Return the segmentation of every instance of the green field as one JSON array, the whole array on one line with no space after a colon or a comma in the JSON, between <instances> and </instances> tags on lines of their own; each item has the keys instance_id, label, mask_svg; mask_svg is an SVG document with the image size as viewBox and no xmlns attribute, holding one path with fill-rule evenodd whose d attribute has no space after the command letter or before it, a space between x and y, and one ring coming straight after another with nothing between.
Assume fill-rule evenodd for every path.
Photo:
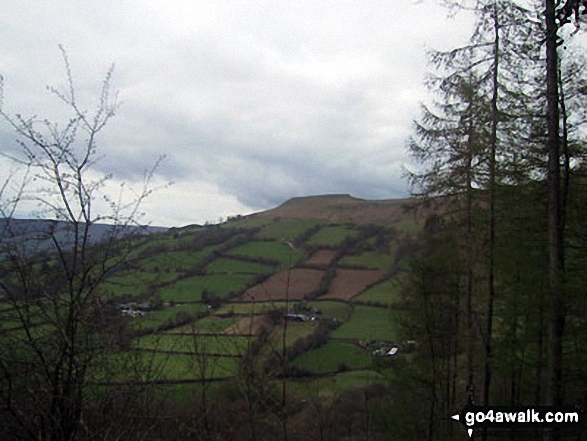
<instances>
[{"instance_id":1,"label":"green field","mask_svg":"<svg viewBox=\"0 0 587 441\"><path fill-rule=\"evenodd\" d=\"M281 309L285 309L285 301L280 300L278 301L250 302L226 303L212 313L215 315L236 314L261 314L271 310ZM294 301L288 301L289 311L293 311L293 307L296 302Z\"/></svg>"},{"instance_id":2,"label":"green field","mask_svg":"<svg viewBox=\"0 0 587 441\"><path fill-rule=\"evenodd\" d=\"M415 235L422 231L424 227L425 219L407 219L398 221L394 221L391 225L395 231L402 233L406 233L410 235Z\"/></svg>"},{"instance_id":3,"label":"green field","mask_svg":"<svg viewBox=\"0 0 587 441\"><path fill-rule=\"evenodd\" d=\"M111 366L108 372L95 374L95 381L126 381L130 380L145 381L180 380L198 379L202 377L202 368L206 367L203 374L207 378L233 376L237 370L240 359L236 357L215 357L209 356L201 357L183 354L171 354L158 352L133 350L125 353L112 354L111 361Z\"/></svg>"},{"instance_id":4,"label":"green field","mask_svg":"<svg viewBox=\"0 0 587 441\"><path fill-rule=\"evenodd\" d=\"M331 337L338 338L345 338L361 340L371 340L392 341L396 339L397 329L397 322L394 314L390 309L359 305L355 304L351 319L332 332Z\"/></svg>"},{"instance_id":5,"label":"green field","mask_svg":"<svg viewBox=\"0 0 587 441\"><path fill-rule=\"evenodd\" d=\"M306 244L316 246L334 247L338 246L347 236L353 237L358 234L358 230L343 226L327 226L322 228L316 233L310 237Z\"/></svg>"},{"instance_id":6,"label":"green field","mask_svg":"<svg viewBox=\"0 0 587 441\"><path fill-rule=\"evenodd\" d=\"M384 281L373 286L358 296L354 298L354 300L368 302L373 302L390 305L396 303L400 300L402 287L402 275L397 275L394 277Z\"/></svg>"},{"instance_id":7,"label":"green field","mask_svg":"<svg viewBox=\"0 0 587 441\"><path fill-rule=\"evenodd\" d=\"M197 313L207 309L206 305L195 303L193 304L185 304L167 307L162 309L150 311L143 316L130 319L133 328L138 329L156 329L164 324L171 323L190 316L195 317Z\"/></svg>"},{"instance_id":8,"label":"green field","mask_svg":"<svg viewBox=\"0 0 587 441\"><path fill-rule=\"evenodd\" d=\"M344 367L349 368L365 368L370 367L372 363L371 356L365 351L354 345L332 341L317 349L306 352L295 358L292 363L292 366L309 371L317 373L322 373L335 372Z\"/></svg>"},{"instance_id":9,"label":"green field","mask_svg":"<svg viewBox=\"0 0 587 441\"><path fill-rule=\"evenodd\" d=\"M148 250L159 248L167 249L171 247L175 244L175 239L171 235L164 233L159 233L157 234L151 235L137 239L134 243L132 247L132 251L128 254L128 260L133 260L137 258L139 254Z\"/></svg>"},{"instance_id":10,"label":"green field","mask_svg":"<svg viewBox=\"0 0 587 441\"><path fill-rule=\"evenodd\" d=\"M355 388L363 388L375 384L384 384L388 382L388 379L376 371L370 370L361 370L357 371L349 371L330 376L308 379L297 379L288 381L288 387L291 392L301 399L312 399L319 395L325 397L334 397L343 391Z\"/></svg>"},{"instance_id":11,"label":"green field","mask_svg":"<svg viewBox=\"0 0 587 441\"><path fill-rule=\"evenodd\" d=\"M275 267L259 263L245 261L241 260L225 258L220 258L213 261L208 265L207 270L208 274L223 273L255 274L266 273L275 271Z\"/></svg>"},{"instance_id":12,"label":"green field","mask_svg":"<svg viewBox=\"0 0 587 441\"><path fill-rule=\"evenodd\" d=\"M251 218L243 218L236 220L230 220L220 224L220 228L253 228L262 227L272 222L272 219L262 218L257 219Z\"/></svg>"},{"instance_id":13,"label":"green field","mask_svg":"<svg viewBox=\"0 0 587 441\"><path fill-rule=\"evenodd\" d=\"M237 316L237 317L222 318L215 316L208 316L186 325L171 329L168 333L210 333L210 334L222 332L236 323L242 318Z\"/></svg>"},{"instance_id":14,"label":"green field","mask_svg":"<svg viewBox=\"0 0 587 441\"><path fill-rule=\"evenodd\" d=\"M286 347L290 347L295 341L311 334L317 326L317 322L298 322L288 321L286 331L285 329L286 336L285 341ZM272 351L275 351L281 354L283 346L283 335L284 329L282 325L280 325L273 328L272 332L269 338L268 344L264 349L264 353L266 354Z\"/></svg>"},{"instance_id":15,"label":"green field","mask_svg":"<svg viewBox=\"0 0 587 441\"><path fill-rule=\"evenodd\" d=\"M232 292L237 292L245 287L246 283L250 281L254 276L250 275L232 274L225 275L223 274L212 274L214 275L196 276L180 280L172 285L166 286L160 289L159 294L162 300L166 301L181 302L198 302L202 300L202 292L206 290L215 294L220 297L224 297Z\"/></svg>"},{"instance_id":16,"label":"green field","mask_svg":"<svg viewBox=\"0 0 587 441\"><path fill-rule=\"evenodd\" d=\"M268 225L259 233L259 237L280 240L293 240L304 233L311 228L320 223L320 221L316 220L288 219L278 219Z\"/></svg>"},{"instance_id":17,"label":"green field","mask_svg":"<svg viewBox=\"0 0 587 441\"><path fill-rule=\"evenodd\" d=\"M203 354L242 355L246 352L250 341L253 337L214 336L186 335L153 334L136 339L133 345L136 348L160 351L168 351L194 353L194 355Z\"/></svg>"},{"instance_id":18,"label":"green field","mask_svg":"<svg viewBox=\"0 0 587 441\"><path fill-rule=\"evenodd\" d=\"M330 301L315 301L311 302L308 302L308 306L318 309L322 313L322 317L326 318L335 319L339 321L344 322L349 320L352 313L352 306L348 303L344 302Z\"/></svg>"},{"instance_id":19,"label":"green field","mask_svg":"<svg viewBox=\"0 0 587 441\"><path fill-rule=\"evenodd\" d=\"M101 289L106 293L117 296L127 295L132 296L137 296L146 292L149 286L155 286L161 283L172 280L177 276L174 274L155 273L136 271L128 272L117 274L109 278L102 284Z\"/></svg>"},{"instance_id":20,"label":"green field","mask_svg":"<svg viewBox=\"0 0 587 441\"><path fill-rule=\"evenodd\" d=\"M202 259L210 255L219 246L212 246L196 252L190 251L175 251L160 253L140 260L140 264L143 269L147 271L151 271L155 272L160 271L169 271L180 272L188 270L198 265Z\"/></svg>"},{"instance_id":21,"label":"green field","mask_svg":"<svg viewBox=\"0 0 587 441\"><path fill-rule=\"evenodd\" d=\"M245 256L276 260L284 265L292 265L302 258L302 254L298 249L293 249L286 244L275 242L267 242L255 241L244 244L229 251L229 254L234 255L241 255Z\"/></svg>"}]
</instances>

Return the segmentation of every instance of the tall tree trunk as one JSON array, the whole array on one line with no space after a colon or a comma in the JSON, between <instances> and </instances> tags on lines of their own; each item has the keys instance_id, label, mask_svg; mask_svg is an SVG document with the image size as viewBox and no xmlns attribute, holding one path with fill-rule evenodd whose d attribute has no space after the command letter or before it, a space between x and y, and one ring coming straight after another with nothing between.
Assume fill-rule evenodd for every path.
<instances>
[{"instance_id":1,"label":"tall tree trunk","mask_svg":"<svg viewBox=\"0 0 587 441\"><path fill-rule=\"evenodd\" d=\"M486 319L485 360L484 367L483 390L483 405L488 405L490 392L491 376L492 332L494 301L495 294L494 289L495 220L495 188L496 180L495 176L498 122L498 98L499 94L498 85L500 41L499 34L500 26L497 3L493 3L493 19L494 31L493 54L492 85L493 91L491 103L491 123L490 146L489 169L489 210L488 233L488 293Z\"/></svg>"},{"instance_id":2,"label":"tall tree trunk","mask_svg":"<svg viewBox=\"0 0 587 441\"><path fill-rule=\"evenodd\" d=\"M471 119L469 127L467 155L467 164L466 168L467 174L466 181L466 227L467 257L466 294L465 317L467 337L467 373L466 388L469 405L474 401L474 356L473 318L472 309L473 283L473 242L472 219L473 189L472 185L473 139L473 120Z\"/></svg>"},{"instance_id":3,"label":"tall tree trunk","mask_svg":"<svg viewBox=\"0 0 587 441\"><path fill-rule=\"evenodd\" d=\"M546 0L545 18L546 30L546 67L547 91L548 166L549 216L549 264L550 312L548 346L549 361L548 366L549 382L548 380L547 404L559 406L562 402L562 342L564 331L563 277L564 269L564 263L561 209L560 178L560 145L558 71L557 37L556 7L555 0ZM559 439L558 431L553 430L546 433L546 438L550 440Z\"/></svg>"}]
</instances>

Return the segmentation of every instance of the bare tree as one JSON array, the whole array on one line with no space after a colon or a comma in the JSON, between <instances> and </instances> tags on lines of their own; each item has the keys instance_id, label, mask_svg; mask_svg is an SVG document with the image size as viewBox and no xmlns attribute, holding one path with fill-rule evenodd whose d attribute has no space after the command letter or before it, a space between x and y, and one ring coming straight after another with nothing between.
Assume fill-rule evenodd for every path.
<instances>
[{"instance_id":1,"label":"bare tree","mask_svg":"<svg viewBox=\"0 0 587 441\"><path fill-rule=\"evenodd\" d=\"M88 399L91 381L100 375L100 363L106 358L104 350L114 345L116 312L107 308L101 284L105 277L128 257L129 242L139 231L139 206L152 191L150 182L156 167L145 173L142 189L128 198L126 190L115 197L105 193L105 185L112 177L96 171L98 137L118 109L117 95L111 87L113 67L108 70L102 84L94 112L86 110L78 100L66 51L60 46L68 84L64 91L54 88L48 88L71 114L63 125L50 120L11 114L0 107L0 115L17 134L18 152L8 158L21 168L4 182L0 194L0 215L3 219L0 247L0 295L4 324L0 338L3 349L0 360L0 434L14 438L46 440L78 440L84 429L84 404ZM37 204L39 217L53 221L37 223L34 231L15 218L18 208L31 203ZM92 227L97 223L111 224L101 241L92 240Z\"/></svg>"}]
</instances>

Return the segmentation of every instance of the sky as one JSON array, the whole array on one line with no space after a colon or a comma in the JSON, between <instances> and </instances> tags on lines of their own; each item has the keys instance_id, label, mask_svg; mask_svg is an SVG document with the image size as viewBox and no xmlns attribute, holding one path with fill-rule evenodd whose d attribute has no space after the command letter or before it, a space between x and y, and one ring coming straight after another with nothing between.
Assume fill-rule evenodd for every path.
<instances>
[{"instance_id":1,"label":"sky","mask_svg":"<svg viewBox=\"0 0 587 441\"><path fill-rule=\"evenodd\" d=\"M90 0L1 0L0 5L0 73L4 82L3 109L8 113L67 122L64 106L46 89L47 85L66 91L67 81L59 44L66 49L78 99L86 108L93 108L107 70L114 63L112 87L118 91L120 108L97 138L100 160L94 165L94 174L111 173L113 177L106 189L116 191L121 182L138 192L144 175L163 154L165 158L156 171L151 184L158 189L143 203L144 221L167 227L209 222L272 208L292 197L321 194L347 194L366 199L405 198L410 190L402 170L409 161L406 145L422 102L430 98L423 84L427 71L425 48L448 49L465 44L472 30L472 18L463 12L452 18L433 0L415 1L383 0L279 0ZM14 133L5 121L0 121L0 152L12 152L17 146ZM5 157L0 157L0 174L12 168Z\"/></svg>"}]
</instances>

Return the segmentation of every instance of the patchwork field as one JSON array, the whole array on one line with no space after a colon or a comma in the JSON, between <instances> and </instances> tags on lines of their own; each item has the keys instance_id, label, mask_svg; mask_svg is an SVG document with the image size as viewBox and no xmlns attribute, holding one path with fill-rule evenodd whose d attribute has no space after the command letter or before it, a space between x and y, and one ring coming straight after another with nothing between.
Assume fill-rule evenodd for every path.
<instances>
[{"instance_id":1,"label":"patchwork field","mask_svg":"<svg viewBox=\"0 0 587 441\"><path fill-rule=\"evenodd\" d=\"M378 283L365 291L353 299L358 301L379 303L382 304L391 305L398 302L401 297L403 274L399 273L392 278Z\"/></svg>"},{"instance_id":2,"label":"patchwork field","mask_svg":"<svg viewBox=\"0 0 587 441\"><path fill-rule=\"evenodd\" d=\"M259 235L259 237L283 241L284 240L292 240L305 233L306 231L320 223L320 221L316 220L286 219L277 219L263 228Z\"/></svg>"},{"instance_id":3,"label":"patchwork field","mask_svg":"<svg viewBox=\"0 0 587 441\"><path fill-rule=\"evenodd\" d=\"M269 265L236 259L220 258L212 261L206 268L208 274L214 274L218 273L225 274L257 274L266 273L274 271L274 267Z\"/></svg>"},{"instance_id":4,"label":"patchwork field","mask_svg":"<svg viewBox=\"0 0 587 441\"><path fill-rule=\"evenodd\" d=\"M237 292L245 287L248 282L254 277L253 275L231 274L211 274L213 275L195 276L180 280L172 285L166 286L160 289L159 294L161 299L165 301L182 302L198 302L202 301L202 294L205 290L222 298L233 292Z\"/></svg>"},{"instance_id":5,"label":"patchwork field","mask_svg":"<svg viewBox=\"0 0 587 441\"><path fill-rule=\"evenodd\" d=\"M349 320L352 314L353 310L352 305L346 302L334 301L320 301L316 301L308 302L308 306L315 308L321 312L323 318L335 319L341 322L345 322Z\"/></svg>"},{"instance_id":6,"label":"patchwork field","mask_svg":"<svg viewBox=\"0 0 587 441\"><path fill-rule=\"evenodd\" d=\"M94 380L113 382L129 381L150 382L155 381L159 382L172 381L190 381L202 379L229 377L235 375L238 369L239 357L195 357L191 354L177 354L137 350L120 356L125 358L124 363L104 376L97 376Z\"/></svg>"},{"instance_id":7,"label":"patchwork field","mask_svg":"<svg viewBox=\"0 0 587 441\"><path fill-rule=\"evenodd\" d=\"M295 358L292 363L293 367L316 373L323 373L334 372L350 368L354 369L371 367L372 363L372 357L364 350L355 345L333 341L317 349L306 352Z\"/></svg>"},{"instance_id":8,"label":"patchwork field","mask_svg":"<svg viewBox=\"0 0 587 441\"><path fill-rule=\"evenodd\" d=\"M175 327L165 332L168 334L217 334L222 333L237 323L241 319L238 317L227 317L209 316L194 321L186 325Z\"/></svg>"},{"instance_id":9,"label":"patchwork field","mask_svg":"<svg viewBox=\"0 0 587 441\"><path fill-rule=\"evenodd\" d=\"M273 310L285 310L285 301L280 300L274 301L258 301L250 300L246 302L232 302L223 304L221 307L213 311L212 314L221 316L237 314L248 314L257 315L266 313ZM292 311L295 301L288 302L289 311Z\"/></svg>"},{"instance_id":10,"label":"patchwork field","mask_svg":"<svg viewBox=\"0 0 587 441\"><path fill-rule=\"evenodd\" d=\"M308 239L307 244L311 246L316 246L335 247L340 245L342 241L349 237L353 237L358 234L358 230L349 227L336 225L338 226L327 226L322 228Z\"/></svg>"},{"instance_id":11,"label":"patchwork field","mask_svg":"<svg viewBox=\"0 0 587 441\"><path fill-rule=\"evenodd\" d=\"M298 299L302 299L308 294L318 289L323 278L324 272L319 270L295 268L289 271L286 270L272 276L266 281L247 290L240 300L249 301L259 301L276 300L288 298L293 300Z\"/></svg>"},{"instance_id":12,"label":"patchwork field","mask_svg":"<svg viewBox=\"0 0 587 441\"><path fill-rule=\"evenodd\" d=\"M166 324L176 322L187 317L194 317L199 313L207 309L205 305L196 303L191 304L184 304L166 307L158 310L149 311L140 317L129 319L133 329L152 329L154 330Z\"/></svg>"},{"instance_id":13,"label":"patchwork field","mask_svg":"<svg viewBox=\"0 0 587 441\"><path fill-rule=\"evenodd\" d=\"M378 270L360 270L336 269L336 276L330 284L328 291L322 298L327 299L334 299L349 300L356 296L368 287L383 279L389 275L388 271Z\"/></svg>"},{"instance_id":14,"label":"patchwork field","mask_svg":"<svg viewBox=\"0 0 587 441\"><path fill-rule=\"evenodd\" d=\"M331 263L331 261L335 258L337 254L337 250L318 250L307 260L303 263L306 265L325 266Z\"/></svg>"},{"instance_id":15,"label":"patchwork field","mask_svg":"<svg viewBox=\"0 0 587 441\"><path fill-rule=\"evenodd\" d=\"M138 296L147 292L149 287L154 287L163 283L169 282L178 277L174 274L156 273L140 271L127 272L119 273L107 279L102 286L101 289L109 295L114 296Z\"/></svg>"},{"instance_id":16,"label":"patchwork field","mask_svg":"<svg viewBox=\"0 0 587 441\"><path fill-rule=\"evenodd\" d=\"M390 270L393 266L395 262L395 256L391 254L386 254L374 252L367 252L359 255L345 256L338 262L343 265L349 265L363 267L366 269L373 269Z\"/></svg>"},{"instance_id":17,"label":"patchwork field","mask_svg":"<svg viewBox=\"0 0 587 441\"><path fill-rule=\"evenodd\" d=\"M344 323L337 329L331 333L331 337L345 339L368 340L393 341L396 339L397 325L396 313L389 309L383 308L359 305L354 305L352 314L350 320Z\"/></svg>"},{"instance_id":18,"label":"patchwork field","mask_svg":"<svg viewBox=\"0 0 587 441\"><path fill-rule=\"evenodd\" d=\"M240 336L236 337L226 335L204 336L196 334L192 335L151 334L147 336L138 338L134 343L133 348L163 352L191 353L195 355L202 354L222 355L231 356L242 356L246 351L251 340L248 336Z\"/></svg>"},{"instance_id":19,"label":"patchwork field","mask_svg":"<svg viewBox=\"0 0 587 441\"><path fill-rule=\"evenodd\" d=\"M153 272L166 271L180 272L188 270L194 267L203 259L211 254L215 250L219 247L213 246L197 252L187 251L168 251L163 253L159 253L140 260L140 265L144 270Z\"/></svg>"},{"instance_id":20,"label":"patchwork field","mask_svg":"<svg viewBox=\"0 0 587 441\"><path fill-rule=\"evenodd\" d=\"M309 219L244 217L231 220L219 226L188 227L142 240L132 254L133 261L125 272L113 273L102 288L119 303L114 306L121 311L120 304L148 305L135 317L128 316L121 318L134 334L119 347L131 347L126 353L116 345L111 356L120 380L194 381L203 378L229 377L236 374L242 356L260 336L268 339L254 344L260 348L255 362L263 369L266 362L272 366L272 375L279 373L285 323L286 348L298 355L291 360L291 367L317 374L333 374L319 380L321 393L334 393L339 388L362 386L381 380L381 375L373 370L373 360L369 351L359 347L358 343L367 340L384 341L396 339L396 314L386 308L355 304L356 301L390 305L399 297L401 279L384 280L393 271L397 271L395 230L386 226L374 227L364 215L363 208L376 210L375 205L344 196L337 196L327 200L319 198L311 199L323 217ZM385 206L397 216L393 219L379 218L388 225L394 223L401 228L399 236L419 231L420 226L399 213L399 205L394 202ZM1 327L18 325L6 311ZM284 320L286 294L288 298L288 312L300 315ZM303 390L302 382L287 380L294 390ZM323 345L311 351L306 343ZM111 371L103 380L116 381ZM262 280L261 275L268 277L251 288L253 280ZM335 224L360 219L361 223ZM304 383L313 384L317 379L307 378ZM271 330L269 335L259 332L264 328ZM325 293L311 300L317 293ZM45 332L41 325L37 332ZM159 309L149 310L155 304Z\"/></svg>"},{"instance_id":21,"label":"patchwork field","mask_svg":"<svg viewBox=\"0 0 587 441\"><path fill-rule=\"evenodd\" d=\"M264 316L253 316L251 317L245 317L241 318L238 322L223 331L224 334L231 335L258 335L262 328L270 326L270 321Z\"/></svg>"},{"instance_id":22,"label":"patchwork field","mask_svg":"<svg viewBox=\"0 0 587 441\"><path fill-rule=\"evenodd\" d=\"M230 250L229 254L237 256L245 256L249 257L275 260L286 266L292 265L302 258L302 252L283 243L267 241L252 241Z\"/></svg>"}]
</instances>

